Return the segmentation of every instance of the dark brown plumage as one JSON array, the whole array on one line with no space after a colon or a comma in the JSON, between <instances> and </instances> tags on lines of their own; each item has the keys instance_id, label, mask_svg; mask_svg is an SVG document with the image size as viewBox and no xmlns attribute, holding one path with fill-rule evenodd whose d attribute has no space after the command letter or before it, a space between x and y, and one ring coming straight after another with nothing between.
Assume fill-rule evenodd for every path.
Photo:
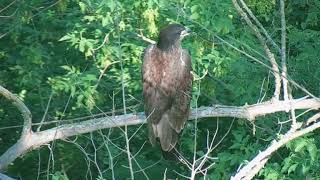
<instances>
[{"instance_id":1,"label":"dark brown plumage","mask_svg":"<svg viewBox=\"0 0 320 180\"><path fill-rule=\"evenodd\" d=\"M152 145L156 145L156 140L158 137L163 151L171 151L177 143L179 138L179 134L183 128L189 114L189 108L191 97L192 84L191 65L191 59L189 53L181 47L181 40L190 33L190 30L178 24L171 24L160 31L158 41L156 45L151 45L145 49L143 60L142 72L143 84L144 106L148 124L149 135L149 139Z\"/></svg>"}]
</instances>

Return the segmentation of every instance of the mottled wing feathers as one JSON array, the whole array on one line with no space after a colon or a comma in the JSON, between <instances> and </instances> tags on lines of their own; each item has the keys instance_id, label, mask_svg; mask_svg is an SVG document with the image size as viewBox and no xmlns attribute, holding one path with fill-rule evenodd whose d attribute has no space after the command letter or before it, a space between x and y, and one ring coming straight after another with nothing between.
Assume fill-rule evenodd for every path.
<instances>
[{"instance_id":1,"label":"mottled wing feathers","mask_svg":"<svg viewBox=\"0 0 320 180\"><path fill-rule=\"evenodd\" d=\"M183 69L181 76L182 81L177 79L177 83L179 83L179 87L178 85L177 88L173 102L169 112L169 119L171 126L176 130L179 134L189 116L189 109L191 97L192 83L192 76L190 72L191 70L191 60L189 55L187 51L184 50L182 56L183 60L185 69Z\"/></svg>"},{"instance_id":2,"label":"mottled wing feathers","mask_svg":"<svg viewBox=\"0 0 320 180\"><path fill-rule=\"evenodd\" d=\"M157 60L158 54L157 49L155 45L151 45L144 51L142 71L143 84L143 88L144 104L146 115L153 123L157 123L161 118L165 111L166 111L170 108L172 101L170 93L160 86L162 78L159 74L161 74L161 70L160 66L162 66L161 61L161 59Z\"/></svg>"},{"instance_id":3,"label":"mottled wing feathers","mask_svg":"<svg viewBox=\"0 0 320 180\"><path fill-rule=\"evenodd\" d=\"M191 96L192 77L190 72L191 68L191 60L187 51L180 49L174 53L163 52L154 45L150 45L144 52L142 69L143 85L143 91L145 106L145 110L147 118L149 131L149 139L152 144L156 144L156 138L159 138L161 146L164 151L170 151L177 143L179 134L187 119L189 114L189 107Z\"/></svg>"}]
</instances>

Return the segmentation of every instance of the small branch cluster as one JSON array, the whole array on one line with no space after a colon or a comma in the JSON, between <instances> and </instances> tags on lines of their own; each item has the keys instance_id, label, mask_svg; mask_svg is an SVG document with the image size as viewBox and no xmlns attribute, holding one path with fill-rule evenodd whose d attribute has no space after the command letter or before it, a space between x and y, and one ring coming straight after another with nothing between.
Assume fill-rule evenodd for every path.
<instances>
[{"instance_id":1,"label":"small branch cluster","mask_svg":"<svg viewBox=\"0 0 320 180\"><path fill-rule=\"evenodd\" d=\"M320 128L320 122L316 122L316 123L310 125L310 124L300 129L294 130L290 130L278 140L274 140L270 146L268 148L261 152L236 174L235 176L231 177L231 180L237 180L252 179L264 166L267 162L269 158L273 153L286 144L290 141L295 139L306 134L315 130L316 129ZM308 122L313 122L320 119L320 113L318 113L313 116L306 121Z\"/></svg>"}]
</instances>

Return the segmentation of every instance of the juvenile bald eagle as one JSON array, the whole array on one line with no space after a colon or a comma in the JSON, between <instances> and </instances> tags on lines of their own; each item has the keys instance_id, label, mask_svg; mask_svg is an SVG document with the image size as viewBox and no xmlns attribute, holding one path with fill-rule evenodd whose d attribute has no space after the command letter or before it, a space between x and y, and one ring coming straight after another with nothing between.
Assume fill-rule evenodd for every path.
<instances>
[{"instance_id":1,"label":"juvenile bald eagle","mask_svg":"<svg viewBox=\"0 0 320 180\"><path fill-rule=\"evenodd\" d=\"M179 138L179 134L183 128L189 114L189 108L191 97L192 84L191 65L191 59L189 53L181 47L181 41L185 36L189 35L191 31L183 26L178 24L171 24L160 31L159 37L157 43L146 48L143 57L142 73L144 102L145 114L147 118L149 135L149 139L152 145L156 145L156 140L158 137L163 151L171 151L176 145Z\"/></svg>"}]
</instances>

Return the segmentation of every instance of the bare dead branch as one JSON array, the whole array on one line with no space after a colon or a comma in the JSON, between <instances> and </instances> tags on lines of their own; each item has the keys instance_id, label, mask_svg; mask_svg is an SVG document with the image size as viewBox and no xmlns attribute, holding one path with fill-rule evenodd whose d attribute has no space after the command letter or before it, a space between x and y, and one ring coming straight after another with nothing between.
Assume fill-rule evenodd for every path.
<instances>
[{"instance_id":1,"label":"bare dead branch","mask_svg":"<svg viewBox=\"0 0 320 180\"><path fill-rule=\"evenodd\" d=\"M10 3L5 7L0 10L0 13L4 11L16 2L16 0L15 0Z\"/></svg>"},{"instance_id":2,"label":"bare dead branch","mask_svg":"<svg viewBox=\"0 0 320 180\"><path fill-rule=\"evenodd\" d=\"M4 174L0 173L0 180L16 180Z\"/></svg>"},{"instance_id":3,"label":"bare dead branch","mask_svg":"<svg viewBox=\"0 0 320 180\"><path fill-rule=\"evenodd\" d=\"M126 95L125 88L124 69L124 64L122 56L121 42L121 38L120 37L121 35L118 24L116 27L117 34L118 36L117 40L118 48L118 54L120 61L121 77L121 81L122 99L123 107L124 111L123 112L125 116L126 114ZM132 162L132 158L133 160L130 150L130 141L129 139L127 125L125 125L124 135L125 135L126 146L126 150L128 161L130 175L132 180L134 180L134 172ZM116 6L117 12L117 21L120 21L121 17L120 12L118 9L118 5ZM116 23L119 24L119 23L120 22ZM138 166L140 165L138 164L137 164Z\"/></svg>"},{"instance_id":4,"label":"bare dead branch","mask_svg":"<svg viewBox=\"0 0 320 180\"><path fill-rule=\"evenodd\" d=\"M4 33L0 35L0 39L6 36L9 32L5 32L7 33Z\"/></svg>"},{"instance_id":5,"label":"bare dead branch","mask_svg":"<svg viewBox=\"0 0 320 180\"><path fill-rule=\"evenodd\" d=\"M24 103L15 95L10 92L6 89L0 85L0 94L1 94L7 99L10 101L12 101L13 105L17 107L17 108L21 113L23 117L24 120L22 133L20 137L27 136L27 134L31 133L32 116L30 111Z\"/></svg>"},{"instance_id":6,"label":"bare dead branch","mask_svg":"<svg viewBox=\"0 0 320 180\"><path fill-rule=\"evenodd\" d=\"M320 122L317 122L305 128L299 130L295 130L289 131L278 140L278 141L274 140L270 146L265 150L261 152L252 160L238 172L235 176L231 177L231 180L247 180L251 179L262 169L269 159L273 153L279 149L281 147L290 141L295 139L308 133L313 131L318 128L320 128ZM309 119L318 119L319 121L320 116L320 112Z\"/></svg>"},{"instance_id":7,"label":"bare dead branch","mask_svg":"<svg viewBox=\"0 0 320 180\"><path fill-rule=\"evenodd\" d=\"M115 63L119 63L119 61L115 61L111 63L107 63L106 62L105 66L103 70L101 72L97 81L96 86L95 84L96 88L97 88L102 78L106 72L106 71L108 68L109 67L112 65L117 64ZM106 56L105 61L107 62L107 58L106 60L107 57Z\"/></svg>"},{"instance_id":8,"label":"bare dead branch","mask_svg":"<svg viewBox=\"0 0 320 180\"><path fill-rule=\"evenodd\" d=\"M18 7L11 15L5 16L0 16L0 18L11 18L12 17L17 13L18 9Z\"/></svg>"},{"instance_id":9,"label":"bare dead branch","mask_svg":"<svg viewBox=\"0 0 320 180\"><path fill-rule=\"evenodd\" d=\"M280 9L281 27L281 52L280 50L281 58L281 71L282 69L281 75L283 86L283 97L285 101L291 99L292 99L292 95L290 91L289 90L288 78L286 58L286 30L285 13L284 11L285 7L284 0L280 0ZM290 111L292 118L292 128L297 128L297 123L296 119L295 110L291 108L290 107Z\"/></svg>"},{"instance_id":10,"label":"bare dead branch","mask_svg":"<svg viewBox=\"0 0 320 180\"><path fill-rule=\"evenodd\" d=\"M53 94L52 92L49 98L48 103L47 103L45 111L41 121L40 120L40 125L38 127L36 131L39 132L45 120L50 106L53 95Z\"/></svg>"},{"instance_id":11,"label":"bare dead branch","mask_svg":"<svg viewBox=\"0 0 320 180\"><path fill-rule=\"evenodd\" d=\"M147 42L151 44L156 44L156 42L155 41L148 38L141 34L137 34L136 32L136 36L137 36L142 39L142 40Z\"/></svg>"},{"instance_id":12,"label":"bare dead branch","mask_svg":"<svg viewBox=\"0 0 320 180\"><path fill-rule=\"evenodd\" d=\"M279 47L271 37L269 34L260 22L255 16L250 9L243 0L240 0L240 2L243 7L246 11L256 24L261 30L267 39L278 52L281 53L281 51Z\"/></svg>"},{"instance_id":13,"label":"bare dead branch","mask_svg":"<svg viewBox=\"0 0 320 180\"><path fill-rule=\"evenodd\" d=\"M312 123L316 122L318 118L319 120L320 116L320 113L319 113L315 115L310 118L306 121L306 125L310 125Z\"/></svg>"},{"instance_id":14,"label":"bare dead branch","mask_svg":"<svg viewBox=\"0 0 320 180\"><path fill-rule=\"evenodd\" d=\"M146 123L144 113L138 113L136 114L128 114L111 117L107 116L107 117L98 118L71 124L61 125L57 127L33 133L25 133L28 135L18 140L18 142L8 149L0 158L0 171L6 167L17 158L29 151L54 140L60 139L64 139L71 136L87 133L101 129L117 127L128 125L134 125ZM289 105L295 109L320 109L320 102L316 99L294 99L296 100L282 101L271 101L250 105L240 106L242 107L217 105L212 107L202 107L192 110L188 119L204 118L205 117L230 117L241 118L251 120L255 119L257 117L278 112L284 112Z\"/></svg>"},{"instance_id":15,"label":"bare dead branch","mask_svg":"<svg viewBox=\"0 0 320 180\"><path fill-rule=\"evenodd\" d=\"M190 180L194 180L197 174L202 173L204 176L206 171L212 167L215 163L210 164L209 166L205 167L204 166L206 162L211 159L216 159L211 157L210 158L210 153L224 140L229 133L233 125L234 121L235 120L233 120L227 131L219 141L215 144L213 144L216 136L218 132L219 127L218 124L218 120L217 123L217 127L214 136L209 144L208 140L209 142L209 134L207 137L207 152L202 156L197 159L194 158L192 165L192 168L189 169L191 172Z\"/></svg>"},{"instance_id":16,"label":"bare dead branch","mask_svg":"<svg viewBox=\"0 0 320 180\"><path fill-rule=\"evenodd\" d=\"M281 60L282 74L283 90L284 96L284 100L288 100L289 99L288 90L287 71L286 58L286 25L285 20L284 5L284 1L282 0L280 0L280 7L281 25Z\"/></svg>"},{"instance_id":17,"label":"bare dead branch","mask_svg":"<svg viewBox=\"0 0 320 180\"><path fill-rule=\"evenodd\" d=\"M246 22L247 24L252 30L260 42L270 63L272 67L273 74L275 78L275 85L274 98L278 100L280 95L281 81L281 79L279 73L279 68L274 56L274 55L270 50L266 43L266 41L265 39L259 31L256 25L254 25L248 16L242 9L239 5L237 1L238 0L232 0L234 6L240 15Z\"/></svg>"},{"instance_id":18,"label":"bare dead branch","mask_svg":"<svg viewBox=\"0 0 320 180\"><path fill-rule=\"evenodd\" d=\"M294 99L296 100L282 101L269 101L261 103L251 105L247 105L239 107L233 106L228 106L218 105L211 107L202 107L198 108L198 112L196 115L194 111L191 112L190 119L194 119L197 115L198 118L209 117L230 117L241 118L250 120L254 120L256 117L263 116L267 114L271 114L273 113L286 111L286 106L290 106L295 109L319 109L320 102L316 99Z\"/></svg>"}]
</instances>

